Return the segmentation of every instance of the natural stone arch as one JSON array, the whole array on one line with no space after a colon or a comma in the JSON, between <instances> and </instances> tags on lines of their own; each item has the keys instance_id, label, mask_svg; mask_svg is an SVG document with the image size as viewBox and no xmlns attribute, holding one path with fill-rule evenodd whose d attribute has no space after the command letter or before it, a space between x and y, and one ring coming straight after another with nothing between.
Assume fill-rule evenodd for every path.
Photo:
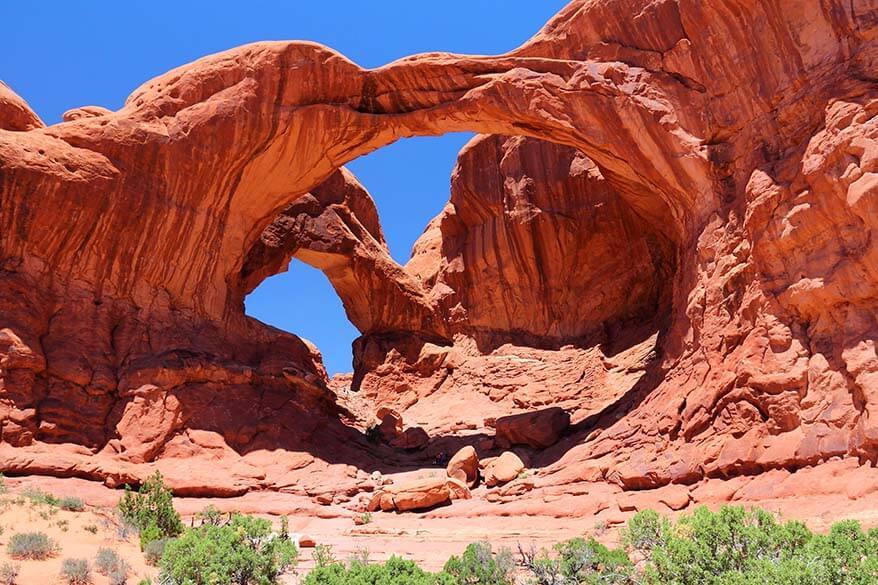
<instances>
[{"instance_id":1,"label":"natural stone arch","mask_svg":"<svg viewBox=\"0 0 878 585\"><path fill-rule=\"evenodd\" d=\"M634 208L680 237L696 199L710 199L712 192L704 146L674 119L674 104L687 89L669 78L663 82L671 91L654 87L650 74L624 65L514 57L480 58L428 55L408 59L367 72L324 47L302 43L267 43L248 46L214 56L150 82L132 95L123 111L149 125L159 120L184 137L163 146L160 157L176 157L172 152L199 149L199 159L216 161L223 180L206 188L170 193L175 198L213 207L214 200L223 199L226 218L216 268L226 279L240 271L243 252L284 205L319 184L343 163L401 137L465 130L513 135L522 134L577 147L602 166ZM212 298L205 308L215 315L220 299ZM219 293L220 285L215 282L210 288Z\"/></svg>"},{"instance_id":2,"label":"natural stone arch","mask_svg":"<svg viewBox=\"0 0 878 585\"><path fill-rule=\"evenodd\" d=\"M875 460L874 341L875 337L873 261L874 214L862 213L872 192L872 142L857 140L873 132L875 41L874 0L712 2L624 0L601 2L576 0L524 47L500 57L419 56L367 72L327 49L303 43L267 43L233 50L184 67L139 90L119 113L84 107L69 114L67 123L45 128L21 101L0 95L0 249L3 253L0 325L6 399L0 407L3 441L20 446L37 437L92 446L122 433L114 417L149 382L163 395L178 387L199 398L189 408L196 411L233 385L248 417L264 426L225 432L229 444L242 445L261 432L285 445L329 445L314 427L274 436L263 430L284 422L316 421L329 412L316 358L302 341L241 318L239 277L247 251L280 207L310 191L347 160L401 136L461 129L533 136L576 147L594 159L626 200L657 225L679 234L681 257L668 344L655 382L595 424L600 435L573 448L566 458L627 487L644 487L777 467L794 468L846 452ZM825 404L860 394L828 438L814 420L801 419L801 392L814 389ZM850 243L816 239L789 220L806 190L817 221L856 226ZM774 262L777 254L823 245L831 266L802 278L797 266ZM20 460L16 468L108 476L80 460L67 466ZM275 407L304 388L314 400L280 418ZM200 430L211 425L184 416L179 425ZM810 383L814 376L831 381L825 389ZM847 315L844 328L832 321L840 311ZM847 187L859 171L866 180Z\"/></svg>"}]
</instances>

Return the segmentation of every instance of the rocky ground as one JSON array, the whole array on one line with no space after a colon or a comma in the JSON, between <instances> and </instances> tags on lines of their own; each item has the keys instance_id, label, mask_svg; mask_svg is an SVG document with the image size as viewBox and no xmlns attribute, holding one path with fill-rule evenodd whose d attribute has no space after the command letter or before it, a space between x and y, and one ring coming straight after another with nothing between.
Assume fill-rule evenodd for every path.
<instances>
[{"instance_id":1,"label":"rocky ground","mask_svg":"<svg viewBox=\"0 0 878 585\"><path fill-rule=\"evenodd\" d=\"M707 480L693 486L674 486L631 493L605 483L585 483L577 490L528 487L538 482L539 472L532 469L503 488L475 487L471 499L450 501L426 511L375 511L368 515L344 505L316 502L312 498L278 492L252 491L243 496L227 498L175 498L175 506L186 521L207 506L266 517L278 524L282 515L288 517L290 529L303 544L298 569L299 576L313 567L313 544L330 545L336 557L343 560L366 550L376 562L396 554L416 561L426 569L439 570L450 555L458 554L471 542L485 540L498 547L550 547L557 542L578 536L593 536L607 544L619 544L618 528L639 510L654 509L670 517L700 505L716 508L725 503L762 507L785 519L800 519L816 531L825 531L837 519L857 519L866 528L878 526L878 472L871 466L841 459L810 469L802 469L792 473L780 471L729 480ZM23 576L55 577L63 557L93 558L99 546L115 547L131 563L138 575L154 575L155 569L145 565L135 537L120 540L113 510L122 492L92 481L22 476L5 480L12 493L6 495L1 525L5 527L0 543L24 526L29 530L43 530L62 544L62 551L53 560L21 562ZM10 504L27 488L82 498L89 506L85 513L56 511L44 519L40 514L50 507ZM431 484L445 479L447 470L436 467L382 477L389 487ZM98 534L83 533L85 525L98 524ZM70 524L63 529L57 523L65 520ZM296 575L287 576L290 583L296 583Z\"/></svg>"}]
</instances>

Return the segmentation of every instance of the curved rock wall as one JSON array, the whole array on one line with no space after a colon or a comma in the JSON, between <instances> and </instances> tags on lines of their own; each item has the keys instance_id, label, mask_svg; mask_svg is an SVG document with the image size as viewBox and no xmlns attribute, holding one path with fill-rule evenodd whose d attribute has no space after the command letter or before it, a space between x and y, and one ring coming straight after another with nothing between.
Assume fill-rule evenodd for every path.
<instances>
[{"instance_id":1,"label":"curved rock wall","mask_svg":"<svg viewBox=\"0 0 878 585\"><path fill-rule=\"evenodd\" d=\"M305 43L257 43L201 59L144 84L117 113L90 106L69 112L63 123L46 128L20 98L0 87L0 448L6 469L122 480L188 459L223 463L230 479L222 486L197 485L197 468L177 475L178 487L204 493L287 486L340 462L368 466L383 447L368 447L335 400L314 347L243 316L243 295L294 256L325 270L364 337L355 344L356 386L368 401L391 402L424 424L438 408L466 413L466 420L436 419L429 430L436 436L489 429L487 418L559 403L574 412L574 426L561 444L535 456L548 485L586 479L612 480L630 489L813 464L834 456L878 457L876 325L876 157L878 8L873 0L824 1L575 0L524 46L498 58L426 54L367 71L321 45ZM461 130L488 134L462 153L448 209L429 228L405 269L391 262L366 193L341 168L345 162L401 137ZM404 461L406 456L383 451L377 460Z\"/></svg>"},{"instance_id":2,"label":"curved rock wall","mask_svg":"<svg viewBox=\"0 0 878 585\"><path fill-rule=\"evenodd\" d=\"M611 323L629 319L648 321L663 303L667 311L677 251L674 245L661 235L662 230L637 215L589 158L573 149L531 138L479 137L464 148L452 178L451 198L448 207L416 245L408 268L420 276L447 317L455 322L455 330L505 341L561 344L586 336Z\"/></svg>"}]
</instances>

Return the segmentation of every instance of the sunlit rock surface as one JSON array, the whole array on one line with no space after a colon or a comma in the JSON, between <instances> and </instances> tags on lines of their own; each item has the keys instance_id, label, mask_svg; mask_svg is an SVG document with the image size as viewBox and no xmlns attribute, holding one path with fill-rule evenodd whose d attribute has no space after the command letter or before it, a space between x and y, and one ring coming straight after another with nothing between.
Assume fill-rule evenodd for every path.
<instances>
[{"instance_id":1,"label":"sunlit rock surface","mask_svg":"<svg viewBox=\"0 0 878 585\"><path fill-rule=\"evenodd\" d=\"M499 454L493 425L499 417L557 407L569 413L571 423L553 445L525 453L537 476L493 494L490 504L515 501L519 513L575 514L598 507L599 490L651 490L675 508L686 505L702 486L721 501L730 482L770 476L748 499L783 497L786 478L805 473L829 487L842 470L862 476L852 500L874 492L878 438L878 15L875 1L718 1L576 0L525 45L501 57L421 54L369 71L317 43L261 42L210 56L149 81L133 93L120 111L79 107L49 128L6 86L0 88L0 466L8 472L84 477L112 485L139 480L158 466L182 495L235 495L259 488L307 495L324 504L365 507L372 472L416 468L472 444L481 456ZM390 259L371 197L342 165L399 138L462 130L482 133L460 153L447 207L428 227L405 267ZM318 350L304 340L244 317L243 297L295 257L325 271L363 336L355 342L353 377L328 381ZM430 438L419 451L368 441L364 432L377 407L393 408ZM551 497L590 494L576 506L550 504Z\"/></svg>"}]
</instances>

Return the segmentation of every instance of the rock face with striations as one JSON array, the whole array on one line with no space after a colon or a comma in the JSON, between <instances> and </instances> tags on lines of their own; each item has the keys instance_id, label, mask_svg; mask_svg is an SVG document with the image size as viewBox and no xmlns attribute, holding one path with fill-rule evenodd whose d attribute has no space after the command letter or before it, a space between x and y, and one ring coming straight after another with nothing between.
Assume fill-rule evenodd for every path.
<instances>
[{"instance_id":1,"label":"rock face with striations","mask_svg":"<svg viewBox=\"0 0 878 585\"><path fill-rule=\"evenodd\" d=\"M564 442L529 460L543 482L610 481L630 490L813 465L834 457L878 458L878 9L873 0L698 2L679 0L575 0L524 46L495 58L426 53L368 71L321 45L295 42L256 43L201 59L145 83L117 113L93 106L71 110L62 123L46 127L19 96L0 85L0 460L7 471L99 478L113 485L188 463L176 486L187 494L236 493L254 488L309 487L294 477L320 483L337 464L414 457L367 443L333 393L314 346L244 316L243 298L294 257L325 271L362 336L355 344L353 387L368 403L389 405L409 420L430 420L424 435L439 438L490 419L557 406L572 415ZM342 165L399 138L461 130L482 132L459 156L448 206L428 227L404 268L390 259L371 198Z\"/></svg>"}]
</instances>

